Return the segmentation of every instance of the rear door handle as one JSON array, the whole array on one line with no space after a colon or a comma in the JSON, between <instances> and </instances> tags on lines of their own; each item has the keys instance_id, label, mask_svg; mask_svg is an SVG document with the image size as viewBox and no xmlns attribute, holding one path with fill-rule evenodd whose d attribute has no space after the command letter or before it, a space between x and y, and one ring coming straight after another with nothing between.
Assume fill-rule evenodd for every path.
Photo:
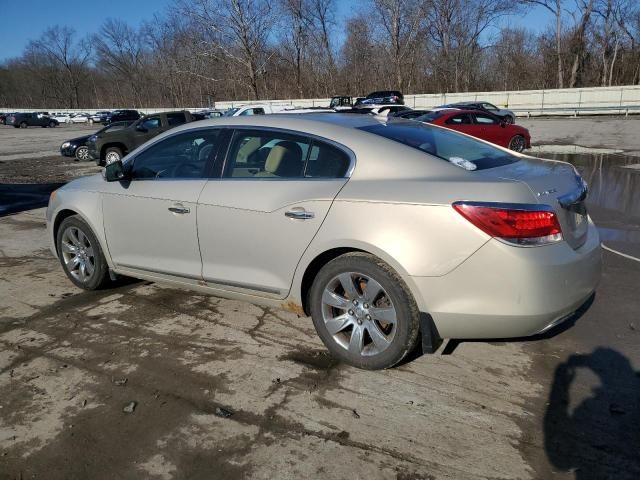
<instances>
[{"instance_id":1,"label":"rear door handle","mask_svg":"<svg viewBox=\"0 0 640 480\"><path fill-rule=\"evenodd\" d=\"M169 207L168 210L173 213L180 214L186 214L190 213L190 209L180 205L176 205L176 206Z\"/></svg>"},{"instance_id":2,"label":"rear door handle","mask_svg":"<svg viewBox=\"0 0 640 480\"><path fill-rule=\"evenodd\" d=\"M315 216L313 212L309 212L305 210L291 210L285 212L285 216L289 218L302 220L311 219Z\"/></svg>"}]
</instances>

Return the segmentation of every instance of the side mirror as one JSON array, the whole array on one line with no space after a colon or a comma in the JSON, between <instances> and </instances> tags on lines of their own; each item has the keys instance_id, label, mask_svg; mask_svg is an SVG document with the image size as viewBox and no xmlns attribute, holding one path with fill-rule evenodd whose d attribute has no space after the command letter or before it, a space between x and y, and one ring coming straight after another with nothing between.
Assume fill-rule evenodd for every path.
<instances>
[{"instance_id":1,"label":"side mirror","mask_svg":"<svg viewBox=\"0 0 640 480\"><path fill-rule=\"evenodd\" d=\"M105 166L104 174L104 178L107 182L111 182L123 180L126 176L124 169L123 164L121 160L117 160L110 163Z\"/></svg>"},{"instance_id":2,"label":"side mirror","mask_svg":"<svg viewBox=\"0 0 640 480\"><path fill-rule=\"evenodd\" d=\"M503 120L500 122L500 126L503 128L505 128L507 124L505 120Z\"/></svg>"}]
</instances>

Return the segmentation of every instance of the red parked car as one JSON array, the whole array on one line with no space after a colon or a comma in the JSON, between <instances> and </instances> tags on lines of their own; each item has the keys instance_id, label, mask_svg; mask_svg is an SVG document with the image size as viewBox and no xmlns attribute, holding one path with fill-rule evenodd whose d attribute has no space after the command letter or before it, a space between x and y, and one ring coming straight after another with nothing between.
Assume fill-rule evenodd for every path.
<instances>
[{"instance_id":1,"label":"red parked car","mask_svg":"<svg viewBox=\"0 0 640 480\"><path fill-rule=\"evenodd\" d=\"M434 111L413 119L441 126L464 133L515 151L520 152L530 147L530 135L527 129L515 124L508 124L495 115L485 112L474 110L445 109Z\"/></svg>"}]
</instances>

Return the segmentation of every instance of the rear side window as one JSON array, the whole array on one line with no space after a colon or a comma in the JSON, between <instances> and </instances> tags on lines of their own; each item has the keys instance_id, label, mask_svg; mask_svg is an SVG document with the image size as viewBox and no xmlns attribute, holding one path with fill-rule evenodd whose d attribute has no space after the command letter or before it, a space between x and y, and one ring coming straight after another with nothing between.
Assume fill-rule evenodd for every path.
<instances>
[{"instance_id":1,"label":"rear side window","mask_svg":"<svg viewBox=\"0 0 640 480\"><path fill-rule=\"evenodd\" d=\"M498 124L498 121L493 117L488 115L480 114L475 114L476 123L486 125L493 125Z\"/></svg>"},{"instance_id":2,"label":"rear side window","mask_svg":"<svg viewBox=\"0 0 640 480\"><path fill-rule=\"evenodd\" d=\"M173 126L180 125L186 123L186 117L184 112L178 112L176 113L171 113L167 114L167 118L168 124L169 126Z\"/></svg>"},{"instance_id":3,"label":"rear side window","mask_svg":"<svg viewBox=\"0 0 640 480\"><path fill-rule=\"evenodd\" d=\"M305 171L305 177L320 178L340 178L345 177L349 168L351 161L348 155L341 150L331 145L321 142L314 141L310 152Z\"/></svg>"},{"instance_id":4,"label":"rear side window","mask_svg":"<svg viewBox=\"0 0 640 480\"><path fill-rule=\"evenodd\" d=\"M503 151L453 131L416 122L397 121L391 120L386 123L361 127L359 129L411 147L434 156L453 163L462 159L475 165L475 170L482 170L510 164L517 162L519 158Z\"/></svg>"},{"instance_id":5,"label":"rear side window","mask_svg":"<svg viewBox=\"0 0 640 480\"><path fill-rule=\"evenodd\" d=\"M225 177L242 178L296 178L303 177L305 163L310 145L309 138L275 132L249 131L238 130L234 135L224 174Z\"/></svg>"}]
</instances>

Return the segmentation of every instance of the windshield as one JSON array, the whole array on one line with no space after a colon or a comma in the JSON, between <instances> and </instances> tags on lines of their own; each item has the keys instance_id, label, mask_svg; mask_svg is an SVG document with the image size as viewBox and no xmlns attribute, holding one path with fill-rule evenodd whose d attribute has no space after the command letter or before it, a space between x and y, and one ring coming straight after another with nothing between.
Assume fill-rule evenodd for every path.
<instances>
[{"instance_id":1,"label":"windshield","mask_svg":"<svg viewBox=\"0 0 640 480\"><path fill-rule=\"evenodd\" d=\"M423 114L413 119L415 120L423 122L430 122L438 118L443 115L444 115L445 111L433 111L435 112L430 112L426 114Z\"/></svg>"},{"instance_id":2,"label":"windshield","mask_svg":"<svg viewBox=\"0 0 640 480\"><path fill-rule=\"evenodd\" d=\"M453 131L442 128L425 125L414 121L391 121L383 124L359 127L361 130L387 138L422 151L470 170L483 170L517 162L519 158L496 148Z\"/></svg>"},{"instance_id":3,"label":"windshield","mask_svg":"<svg viewBox=\"0 0 640 480\"><path fill-rule=\"evenodd\" d=\"M240 108L231 108L224 112L222 116L225 117L230 117L234 115L239 109Z\"/></svg>"}]
</instances>

